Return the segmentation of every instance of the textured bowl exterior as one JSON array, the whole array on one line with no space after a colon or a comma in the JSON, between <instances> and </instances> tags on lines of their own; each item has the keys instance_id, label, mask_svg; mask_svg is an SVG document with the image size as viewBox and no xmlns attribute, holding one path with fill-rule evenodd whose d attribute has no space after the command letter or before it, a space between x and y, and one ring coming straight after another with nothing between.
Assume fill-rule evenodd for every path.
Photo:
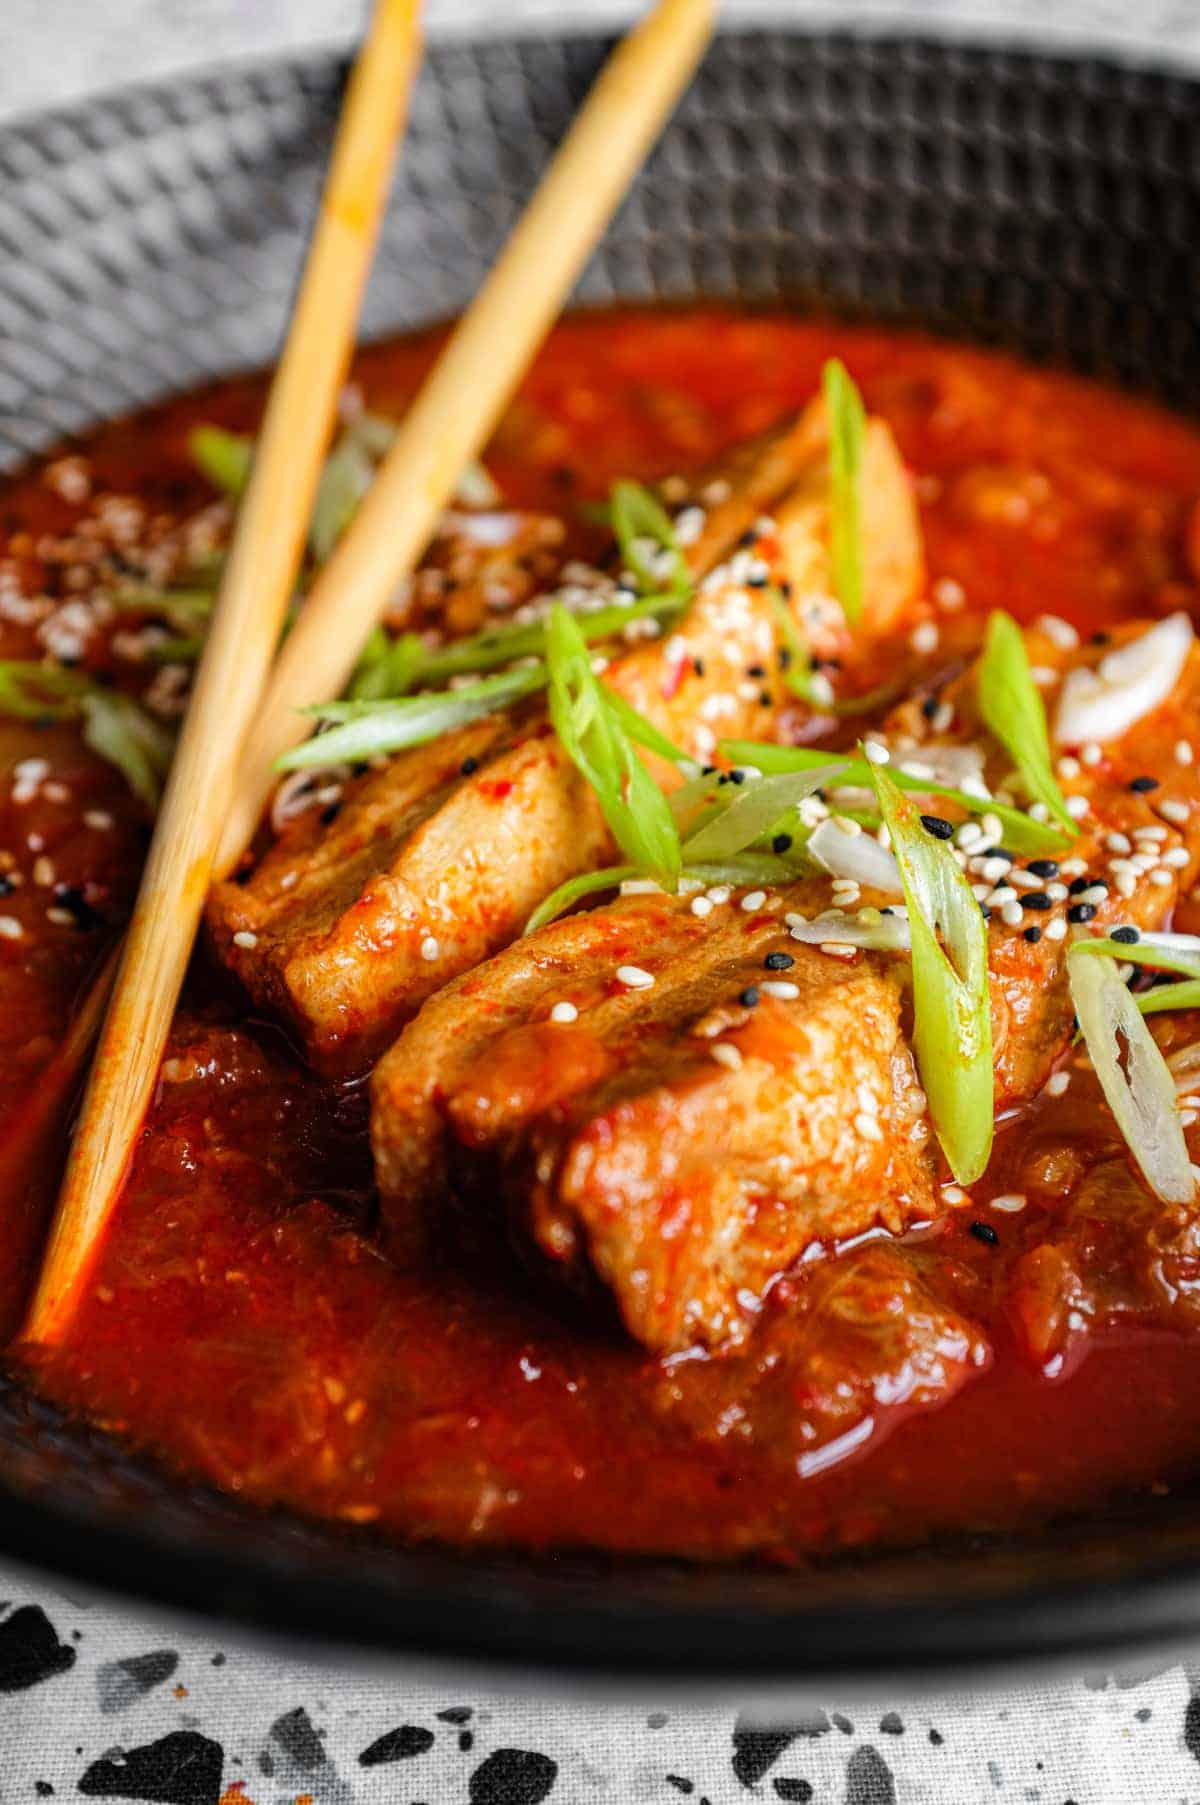
<instances>
[{"instance_id":1,"label":"textured bowl exterior","mask_svg":"<svg viewBox=\"0 0 1200 1805\"><path fill-rule=\"evenodd\" d=\"M584 299L796 298L999 343L1111 376L1186 406L1200 389L1200 88L1186 79L1096 63L911 41L741 32L723 36L584 278ZM366 1535L253 1511L178 1481L0 1379L0 1549L83 1579L277 1628L387 1649L630 1677L650 1671L759 1689L814 1675L858 1677L1144 1649L1200 1635L1200 1513L1184 1494L1026 1539L832 1561L784 1572L397 1549ZM335 58L308 58L136 90L0 131L0 470L109 415L271 358L284 324L345 73ZM364 321L367 337L449 315L471 295L599 65L607 44L581 38L436 46L425 65Z\"/></svg>"}]
</instances>

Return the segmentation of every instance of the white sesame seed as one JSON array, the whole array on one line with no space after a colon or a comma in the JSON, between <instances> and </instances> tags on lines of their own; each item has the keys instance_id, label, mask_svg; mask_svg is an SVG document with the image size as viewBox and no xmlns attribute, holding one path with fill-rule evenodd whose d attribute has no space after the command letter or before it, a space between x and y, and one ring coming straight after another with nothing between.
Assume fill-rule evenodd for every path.
<instances>
[{"instance_id":1,"label":"white sesame seed","mask_svg":"<svg viewBox=\"0 0 1200 1805\"><path fill-rule=\"evenodd\" d=\"M1049 883L1046 887L1046 892L1053 902L1061 902L1066 900L1069 894L1068 886L1056 881Z\"/></svg>"},{"instance_id":2,"label":"white sesame seed","mask_svg":"<svg viewBox=\"0 0 1200 1805\"><path fill-rule=\"evenodd\" d=\"M14 768L13 775L17 782L23 785L40 783L49 775L50 767L48 761L42 758L28 758L19 762Z\"/></svg>"},{"instance_id":3,"label":"white sesame seed","mask_svg":"<svg viewBox=\"0 0 1200 1805\"><path fill-rule=\"evenodd\" d=\"M247 930L241 930L233 936L233 945L250 951L258 945L258 937L254 932Z\"/></svg>"},{"instance_id":4,"label":"white sesame seed","mask_svg":"<svg viewBox=\"0 0 1200 1805\"><path fill-rule=\"evenodd\" d=\"M1024 1194L1016 1193L1010 1193L993 1197L990 1201L990 1208L1006 1213L1018 1213L1026 1207L1027 1199Z\"/></svg>"},{"instance_id":5,"label":"white sesame seed","mask_svg":"<svg viewBox=\"0 0 1200 1805\"><path fill-rule=\"evenodd\" d=\"M1108 886L1102 883L1096 883L1086 887L1078 896L1078 901L1085 904L1098 904L1106 900L1108 893Z\"/></svg>"},{"instance_id":6,"label":"white sesame seed","mask_svg":"<svg viewBox=\"0 0 1200 1805\"><path fill-rule=\"evenodd\" d=\"M882 766L889 764L890 759L890 751L886 746L877 741L868 740L864 742L864 751L867 758L873 765Z\"/></svg>"},{"instance_id":7,"label":"white sesame seed","mask_svg":"<svg viewBox=\"0 0 1200 1805\"><path fill-rule=\"evenodd\" d=\"M23 928L21 924L16 918L9 915L0 915L0 937L15 940L23 936Z\"/></svg>"},{"instance_id":8,"label":"white sesame seed","mask_svg":"<svg viewBox=\"0 0 1200 1805\"><path fill-rule=\"evenodd\" d=\"M1176 744L1174 748L1174 757L1181 766L1190 766L1193 762L1194 754L1193 749L1189 741L1181 739Z\"/></svg>"},{"instance_id":9,"label":"white sesame seed","mask_svg":"<svg viewBox=\"0 0 1200 1805\"><path fill-rule=\"evenodd\" d=\"M832 819L833 825L848 838L858 837L862 832L861 824L846 815L833 815Z\"/></svg>"},{"instance_id":10,"label":"white sesame seed","mask_svg":"<svg viewBox=\"0 0 1200 1805\"><path fill-rule=\"evenodd\" d=\"M1065 938L1067 931L1067 922L1062 916L1051 919L1045 926L1043 932L1046 939L1052 941L1061 941Z\"/></svg>"},{"instance_id":11,"label":"white sesame seed","mask_svg":"<svg viewBox=\"0 0 1200 1805\"><path fill-rule=\"evenodd\" d=\"M796 1000L800 994L799 987L790 981L768 979L761 982L758 989L764 994L782 1000Z\"/></svg>"},{"instance_id":12,"label":"white sesame seed","mask_svg":"<svg viewBox=\"0 0 1200 1805\"><path fill-rule=\"evenodd\" d=\"M947 1184L942 1187L942 1197L946 1203L955 1206L967 1201L967 1194L962 1188L955 1184Z\"/></svg>"},{"instance_id":13,"label":"white sesame seed","mask_svg":"<svg viewBox=\"0 0 1200 1805\"><path fill-rule=\"evenodd\" d=\"M69 910L59 907L53 906L46 909L46 918L53 924L59 926L75 926L75 918Z\"/></svg>"},{"instance_id":14,"label":"white sesame seed","mask_svg":"<svg viewBox=\"0 0 1200 1805\"><path fill-rule=\"evenodd\" d=\"M441 949L437 938L428 934L421 942L419 950L421 959L426 962L434 962L439 958Z\"/></svg>"},{"instance_id":15,"label":"white sesame seed","mask_svg":"<svg viewBox=\"0 0 1200 1805\"><path fill-rule=\"evenodd\" d=\"M1076 856L1066 860L1060 861L1060 874L1065 878L1069 879L1086 874L1087 868L1087 862L1083 859Z\"/></svg>"},{"instance_id":16,"label":"white sesame seed","mask_svg":"<svg viewBox=\"0 0 1200 1805\"><path fill-rule=\"evenodd\" d=\"M624 880L620 886L620 895L625 896L629 895L662 894L662 886L652 879L648 878Z\"/></svg>"},{"instance_id":17,"label":"white sesame seed","mask_svg":"<svg viewBox=\"0 0 1200 1805\"><path fill-rule=\"evenodd\" d=\"M1134 829L1134 838L1139 841L1145 841L1159 843L1165 840L1168 836L1168 830L1163 826L1156 824L1148 824Z\"/></svg>"},{"instance_id":18,"label":"white sesame seed","mask_svg":"<svg viewBox=\"0 0 1200 1805\"><path fill-rule=\"evenodd\" d=\"M982 829L976 821L967 821L959 828L955 837L957 846L968 852L983 839Z\"/></svg>"},{"instance_id":19,"label":"white sesame seed","mask_svg":"<svg viewBox=\"0 0 1200 1805\"><path fill-rule=\"evenodd\" d=\"M1179 1115L1180 1125L1186 1128L1193 1126L1200 1118L1200 1112L1194 1109L1189 1108L1180 1110Z\"/></svg>"},{"instance_id":20,"label":"white sesame seed","mask_svg":"<svg viewBox=\"0 0 1200 1805\"><path fill-rule=\"evenodd\" d=\"M564 1000L555 1003L550 1012L550 1021L557 1024L568 1024L574 1022L578 1016L578 1008L569 1001Z\"/></svg>"},{"instance_id":21,"label":"white sesame seed","mask_svg":"<svg viewBox=\"0 0 1200 1805\"><path fill-rule=\"evenodd\" d=\"M707 898L715 905L722 905L728 902L732 893L731 887L726 885L718 885L709 888L706 893Z\"/></svg>"},{"instance_id":22,"label":"white sesame seed","mask_svg":"<svg viewBox=\"0 0 1200 1805\"><path fill-rule=\"evenodd\" d=\"M1065 807L1068 814L1074 819L1081 819L1089 813L1089 804L1086 798L1080 795L1074 795L1066 798Z\"/></svg>"},{"instance_id":23,"label":"white sesame seed","mask_svg":"<svg viewBox=\"0 0 1200 1805\"><path fill-rule=\"evenodd\" d=\"M993 883L1005 877L1010 868L1008 860L1002 857L990 856L978 861L977 866L980 876ZM972 868L976 868L974 860Z\"/></svg>"},{"instance_id":24,"label":"white sesame seed","mask_svg":"<svg viewBox=\"0 0 1200 1805\"><path fill-rule=\"evenodd\" d=\"M1062 779L1070 781L1076 778L1080 775L1081 768L1078 760L1069 754L1059 759L1056 767L1058 776Z\"/></svg>"},{"instance_id":25,"label":"white sesame seed","mask_svg":"<svg viewBox=\"0 0 1200 1805\"><path fill-rule=\"evenodd\" d=\"M991 906L999 907L1016 903L1017 895L1015 889L1009 884L1005 883L996 886L989 894L987 900Z\"/></svg>"},{"instance_id":26,"label":"white sesame seed","mask_svg":"<svg viewBox=\"0 0 1200 1805\"><path fill-rule=\"evenodd\" d=\"M1137 886L1136 876L1130 871L1123 871L1116 876L1116 886L1118 893L1122 898L1127 899L1135 894Z\"/></svg>"},{"instance_id":27,"label":"white sesame seed","mask_svg":"<svg viewBox=\"0 0 1200 1805\"><path fill-rule=\"evenodd\" d=\"M1157 887L1164 888L1171 886L1174 881L1173 874L1168 870L1158 867L1149 873L1150 882Z\"/></svg>"},{"instance_id":28,"label":"white sesame seed","mask_svg":"<svg viewBox=\"0 0 1200 1805\"><path fill-rule=\"evenodd\" d=\"M714 905L711 899L705 895L699 895L692 898L690 909L693 915L699 918L704 918L712 913Z\"/></svg>"},{"instance_id":29,"label":"white sesame seed","mask_svg":"<svg viewBox=\"0 0 1200 1805\"><path fill-rule=\"evenodd\" d=\"M1083 765L1089 767L1095 767L1100 763L1103 755L1101 746L1095 742L1087 742L1081 749L1079 756Z\"/></svg>"},{"instance_id":30,"label":"white sesame seed","mask_svg":"<svg viewBox=\"0 0 1200 1805\"><path fill-rule=\"evenodd\" d=\"M744 1062L740 1049L730 1042L718 1041L711 1044L709 1050L712 1058L718 1063L730 1070L739 1070Z\"/></svg>"},{"instance_id":31,"label":"white sesame seed","mask_svg":"<svg viewBox=\"0 0 1200 1805\"><path fill-rule=\"evenodd\" d=\"M1063 618L1053 615L1044 615L1035 623L1056 646L1063 650L1072 650L1079 645L1079 636L1075 628Z\"/></svg>"},{"instance_id":32,"label":"white sesame seed","mask_svg":"<svg viewBox=\"0 0 1200 1805\"><path fill-rule=\"evenodd\" d=\"M827 955L846 960L856 958L856 948L851 944L831 940L820 943L819 950Z\"/></svg>"},{"instance_id":33,"label":"white sesame seed","mask_svg":"<svg viewBox=\"0 0 1200 1805\"><path fill-rule=\"evenodd\" d=\"M617 969L616 975L617 979L621 984L630 989L645 989L653 986L655 982L654 975L637 966L631 965L623 965Z\"/></svg>"},{"instance_id":34,"label":"white sesame seed","mask_svg":"<svg viewBox=\"0 0 1200 1805\"><path fill-rule=\"evenodd\" d=\"M1114 831L1106 836L1105 845L1109 851L1120 854L1129 854L1132 850L1132 843L1126 834Z\"/></svg>"},{"instance_id":35,"label":"white sesame seed","mask_svg":"<svg viewBox=\"0 0 1200 1805\"><path fill-rule=\"evenodd\" d=\"M36 860L33 867L33 882L40 887L50 887L56 882L56 873L54 864L49 858L43 855Z\"/></svg>"},{"instance_id":36,"label":"white sesame seed","mask_svg":"<svg viewBox=\"0 0 1200 1805\"><path fill-rule=\"evenodd\" d=\"M1017 927L1021 925L1023 920L1023 911L1018 903L1006 903L1001 910L1001 918L1005 924L1011 927Z\"/></svg>"},{"instance_id":37,"label":"white sesame seed","mask_svg":"<svg viewBox=\"0 0 1200 1805\"><path fill-rule=\"evenodd\" d=\"M83 816L84 824L92 830L102 832L111 830L113 826L113 817L105 810L87 810Z\"/></svg>"},{"instance_id":38,"label":"white sesame seed","mask_svg":"<svg viewBox=\"0 0 1200 1805\"><path fill-rule=\"evenodd\" d=\"M1064 1094L1071 1082L1071 1073L1067 1071L1060 1071L1051 1075L1045 1086L1046 1094L1054 1099Z\"/></svg>"},{"instance_id":39,"label":"white sesame seed","mask_svg":"<svg viewBox=\"0 0 1200 1805\"><path fill-rule=\"evenodd\" d=\"M1060 672L1054 667L1042 665L1035 665L1030 667L1030 675L1036 685L1040 688L1048 688L1060 681Z\"/></svg>"},{"instance_id":40,"label":"white sesame seed","mask_svg":"<svg viewBox=\"0 0 1200 1805\"><path fill-rule=\"evenodd\" d=\"M966 592L962 585L954 578L940 578L934 585L932 592L934 601L944 610L953 612L962 607L966 599Z\"/></svg>"},{"instance_id":41,"label":"white sesame seed","mask_svg":"<svg viewBox=\"0 0 1200 1805\"><path fill-rule=\"evenodd\" d=\"M1162 865L1174 869L1182 869L1188 865L1191 856L1185 847L1176 847L1166 850L1161 856Z\"/></svg>"},{"instance_id":42,"label":"white sesame seed","mask_svg":"<svg viewBox=\"0 0 1200 1805\"><path fill-rule=\"evenodd\" d=\"M1190 809L1187 803L1172 799L1164 799L1158 806L1158 812L1167 820L1176 825L1184 825L1190 818Z\"/></svg>"},{"instance_id":43,"label":"white sesame seed","mask_svg":"<svg viewBox=\"0 0 1200 1805\"><path fill-rule=\"evenodd\" d=\"M883 1132L876 1117L864 1111L859 1111L854 1118L854 1126L857 1132L862 1138L875 1142L881 1142L883 1138Z\"/></svg>"},{"instance_id":44,"label":"white sesame seed","mask_svg":"<svg viewBox=\"0 0 1200 1805\"><path fill-rule=\"evenodd\" d=\"M741 899L740 907L743 912L753 912L761 908L766 900L766 892L762 890L753 890Z\"/></svg>"},{"instance_id":45,"label":"white sesame seed","mask_svg":"<svg viewBox=\"0 0 1200 1805\"><path fill-rule=\"evenodd\" d=\"M913 650L920 654L928 654L936 650L939 642L939 634L937 626L932 622L923 622L914 629L910 637L910 644Z\"/></svg>"},{"instance_id":46,"label":"white sesame seed","mask_svg":"<svg viewBox=\"0 0 1200 1805\"><path fill-rule=\"evenodd\" d=\"M827 706L834 701L835 694L832 682L824 672L813 672L810 678L809 687L813 699L818 705Z\"/></svg>"}]
</instances>

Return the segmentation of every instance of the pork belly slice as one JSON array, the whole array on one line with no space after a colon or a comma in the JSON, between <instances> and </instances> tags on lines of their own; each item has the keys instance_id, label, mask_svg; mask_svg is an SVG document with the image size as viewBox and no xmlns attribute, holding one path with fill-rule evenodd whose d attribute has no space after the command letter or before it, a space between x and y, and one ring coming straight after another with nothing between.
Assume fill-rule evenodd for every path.
<instances>
[{"instance_id":1,"label":"pork belly slice","mask_svg":"<svg viewBox=\"0 0 1200 1805\"><path fill-rule=\"evenodd\" d=\"M250 871L214 887L206 916L214 946L256 1000L284 1016L318 1069L335 1076L364 1071L434 990L514 939L539 901L560 883L615 856L598 809L536 708L532 706L391 759L384 768L347 782L335 819L314 811L280 835ZM691 755L707 759L720 735L769 736L786 693L779 665L778 626L770 598L732 563L702 584L680 625L666 637L619 654L605 678ZM728 493L689 555L697 576L732 547L745 522L791 485L796 491L804 528L780 508L781 534L761 534L757 552L779 582L796 573L795 605L812 596L820 572L829 589L827 505L813 500L827 485L823 414L814 410L729 463ZM919 536L909 483L886 427L872 422L864 530L868 546L887 536L890 550L869 553L868 611L891 623L916 601L923 577ZM869 627L855 643L870 643Z\"/></svg>"},{"instance_id":2,"label":"pork belly slice","mask_svg":"<svg viewBox=\"0 0 1200 1805\"><path fill-rule=\"evenodd\" d=\"M752 913L731 902L700 919L686 901L642 895L554 924L453 983L431 1000L377 1067L372 1082L372 1140L388 1238L402 1253L442 1208L448 1188L474 1208L503 1212L515 1236L573 1281L592 1273L609 1289L630 1335L655 1352L737 1341L764 1286L814 1242L833 1242L881 1225L895 1231L934 1213L932 1155L922 1094L902 1027L900 972L880 957L841 960L789 941L782 908L814 912L822 885L798 884ZM779 974L764 966L766 954L786 952L794 962Z\"/></svg>"},{"instance_id":3,"label":"pork belly slice","mask_svg":"<svg viewBox=\"0 0 1200 1805\"><path fill-rule=\"evenodd\" d=\"M664 1417L684 1424L691 1435L719 1446L753 1444L771 1461L808 1479L876 1445L909 1415L941 1406L991 1364L991 1349L983 1330L943 1295L945 1274L939 1284L929 1255L881 1239L847 1251L786 1278L770 1293L745 1347L706 1360L688 1359L670 1363L656 1398Z\"/></svg>"}]
</instances>

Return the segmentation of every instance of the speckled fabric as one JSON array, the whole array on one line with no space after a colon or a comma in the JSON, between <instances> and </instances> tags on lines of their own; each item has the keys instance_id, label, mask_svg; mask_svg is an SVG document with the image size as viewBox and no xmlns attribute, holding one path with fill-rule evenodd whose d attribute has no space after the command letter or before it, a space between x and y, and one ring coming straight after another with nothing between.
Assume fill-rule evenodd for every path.
<instances>
[{"instance_id":1,"label":"speckled fabric","mask_svg":"<svg viewBox=\"0 0 1200 1805\"><path fill-rule=\"evenodd\" d=\"M23 1578L0 1607L0 1796L10 1801L77 1795L189 1805L520 1805L748 1804L753 1800L849 1805L1190 1805L1200 1800L1200 1670L1176 1665L1147 1678L1110 1678L947 1696L807 1700L763 1718L725 1706L690 1707L649 1692L622 1702L502 1695L476 1682L262 1651L223 1631L78 1599Z\"/></svg>"}]
</instances>

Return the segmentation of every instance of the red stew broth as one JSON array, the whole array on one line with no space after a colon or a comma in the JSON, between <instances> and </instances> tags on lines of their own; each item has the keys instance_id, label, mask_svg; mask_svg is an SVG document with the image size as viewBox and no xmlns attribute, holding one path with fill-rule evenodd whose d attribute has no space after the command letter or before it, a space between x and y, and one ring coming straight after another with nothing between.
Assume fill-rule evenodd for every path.
<instances>
[{"instance_id":1,"label":"red stew broth","mask_svg":"<svg viewBox=\"0 0 1200 1805\"><path fill-rule=\"evenodd\" d=\"M173 1082L163 1085L91 1291L65 1346L34 1369L37 1387L180 1468L257 1501L384 1527L400 1536L545 1547L582 1546L795 1560L814 1548L920 1540L944 1530L1026 1524L1136 1488L1168 1486L1194 1469L1200 1452L1200 1395L1189 1337L1136 1327L1096 1334L1055 1378L1033 1369L1010 1333L1006 1284L1014 1259L1045 1236L1054 1205L992 1213L984 1199L1018 1189L1039 1136L1093 1157L1113 1136L1088 1074L999 1137L994 1164L969 1216L956 1212L935 1240L971 1275L970 1309L994 1344L994 1362L945 1407L911 1417L823 1476L801 1480L767 1448L702 1445L658 1405L665 1372L583 1304L551 1300L503 1262L431 1253L423 1269L398 1273L359 1230L371 1211L363 1092L324 1089L201 958L172 1047ZM1151 405L1065 375L929 338L792 317L707 309L578 315L558 327L498 432L487 463L511 501L565 512L618 476L654 477L695 466L807 401L830 354L844 356L872 408L890 421L916 480L931 572L959 632L996 605L1027 619L1049 610L1087 630L1197 602L1188 544L1200 479L1200 430ZM35 846L113 922L127 905L148 823L113 772L79 749L69 731L0 726L0 769L30 757L65 758L67 800L13 801L11 782L0 786L0 842L25 880L8 901L27 931L0 944L0 1073L12 1126L32 1095L107 931L47 922L33 903ZM187 460L186 432L201 419L252 429L264 387L249 377L100 430L84 448L96 488L137 495L165 514L201 506L209 494ZM39 1174L6 1171L0 1130L0 1309L15 1329L55 1174L54 1135ZM37 588L39 535L68 531L78 511L34 471L10 484L0 505L1 548L28 589ZM437 346L430 335L364 351L355 372L374 410L397 414ZM0 655L36 656L29 626L0 617ZM995 1246L970 1231L980 1218L996 1229ZM114 825L99 833L83 823L99 809Z\"/></svg>"}]
</instances>

